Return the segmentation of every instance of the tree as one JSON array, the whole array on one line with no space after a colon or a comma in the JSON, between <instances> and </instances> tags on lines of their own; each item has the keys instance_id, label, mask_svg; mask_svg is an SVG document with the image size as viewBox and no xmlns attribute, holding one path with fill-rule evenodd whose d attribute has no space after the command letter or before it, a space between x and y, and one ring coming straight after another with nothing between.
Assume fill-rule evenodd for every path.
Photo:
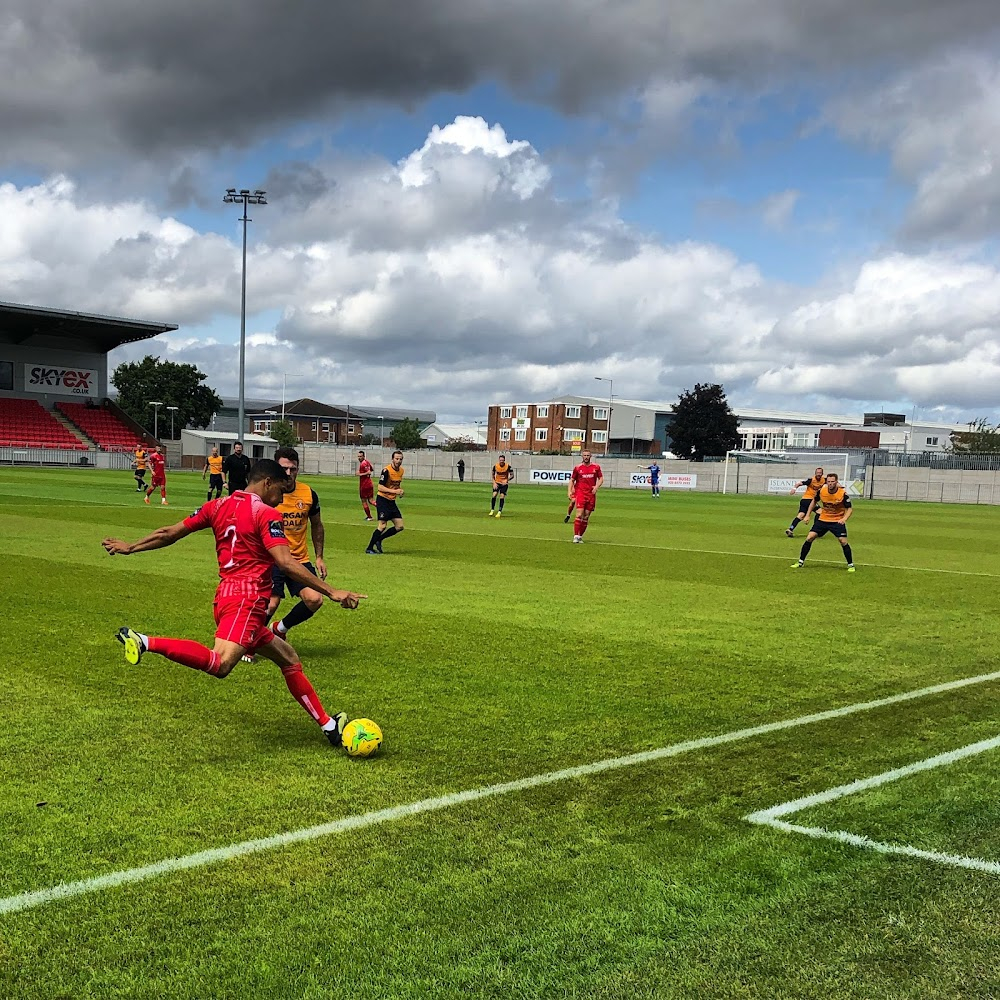
<instances>
[{"instance_id":1,"label":"tree","mask_svg":"<svg viewBox=\"0 0 1000 1000\"><path fill-rule=\"evenodd\" d=\"M973 454L1000 453L1000 424L992 426L985 416L969 423L969 431L953 432L951 436L951 451L961 454Z\"/></svg>"},{"instance_id":2,"label":"tree","mask_svg":"<svg viewBox=\"0 0 1000 1000\"><path fill-rule=\"evenodd\" d=\"M405 418L393 426L391 435L396 448L402 450L411 450L425 447L425 443L420 435L420 427L418 421L413 418Z\"/></svg>"},{"instance_id":3,"label":"tree","mask_svg":"<svg viewBox=\"0 0 1000 1000\"><path fill-rule=\"evenodd\" d=\"M441 448L442 452L461 452L476 451L480 448L470 436L457 436L459 437L449 438Z\"/></svg>"},{"instance_id":4,"label":"tree","mask_svg":"<svg viewBox=\"0 0 1000 1000\"><path fill-rule=\"evenodd\" d=\"M295 447L299 443L299 439L293 424L286 420L280 420L273 423L268 435L278 443L279 447Z\"/></svg>"},{"instance_id":5,"label":"tree","mask_svg":"<svg viewBox=\"0 0 1000 1000\"><path fill-rule=\"evenodd\" d=\"M382 444L382 440L379 434L375 433L365 433L361 435L359 443L362 445L371 446L380 445Z\"/></svg>"},{"instance_id":6,"label":"tree","mask_svg":"<svg viewBox=\"0 0 1000 1000\"><path fill-rule=\"evenodd\" d=\"M680 458L701 462L706 456L722 456L739 444L738 419L729 406L722 386L718 384L699 384L692 389L682 392L674 409L671 421L667 429L671 439L670 450Z\"/></svg>"},{"instance_id":7,"label":"tree","mask_svg":"<svg viewBox=\"0 0 1000 1000\"><path fill-rule=\"evenodd\" d=\"M207 376L191 364L178 364L147 355L142 361L122 364L116 367L110 380L119 392L118 405L124 412L152 434L154 427L154 408L149 405L151 401L163 402L159 419L159 431L166 427L169 434L170 422L165 407L174 406L178 407L174 423L175 433L179 435L181 429L191 424L200 428L207 427L213 416L222 407L222 400L211 387L203 384Z\"/></svg>"}]
</instances>

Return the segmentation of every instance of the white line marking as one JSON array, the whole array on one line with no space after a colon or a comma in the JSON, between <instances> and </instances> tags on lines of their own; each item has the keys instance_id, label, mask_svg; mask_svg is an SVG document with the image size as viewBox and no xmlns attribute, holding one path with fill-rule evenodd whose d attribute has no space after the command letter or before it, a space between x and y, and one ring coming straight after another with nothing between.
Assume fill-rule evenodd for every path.
<instances>
[{"instance_id":1,"label":"white line marking","mask_svg":"<svg viewBox=\"0 0 1000 1000\"><path fill-rule=\"evenodd\" d=\"M885 843L845 831L798 825L785 822L778 818L815 806L830 802L896 781L914 774L950 764L1000 747L1000 735L902 767L874 776L830 789L749 814L744 818L749 822L774 828L782 832L797 833L817 839L828 839L885 854L896 854L919 858L943 864L996 874L1000 874L1000 862L924 850L908 845Z\"/></svg>"},{"instance_id":2,"label":"white line marking","mask_svg":"<svg viewBox=\"0 0 1000 1000\"><path fill-rule=\"evenodd\" d=\"M475 801L672 757L689 752L727 744L759 736L847 716L1000 679L997 671L792 719L737 730L729 733L686 741L661 748L469 790L442 795L263 838L245 841L88 879L58 885L45 889L0 898L0 915L31 909L55 901L142 881L173 872L205 866L239 857L410 817Z\"/></svg>"}]
</instances>

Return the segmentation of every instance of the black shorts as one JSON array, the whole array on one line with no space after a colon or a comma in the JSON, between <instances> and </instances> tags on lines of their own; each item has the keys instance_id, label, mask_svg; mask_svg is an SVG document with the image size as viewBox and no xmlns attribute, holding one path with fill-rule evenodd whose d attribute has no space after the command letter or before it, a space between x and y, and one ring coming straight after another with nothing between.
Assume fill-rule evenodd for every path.
<instances>
[{"instance_id":1,"label":"black shorts","mask_svg":"<svg viewBox=\"0 0 1000 1000\"><path fill-rule=\"evenodd\" d=\"M306 586L294 580L288 579L275 564L272 568L272 595L281 598L285 598L285 591L286 585L290 595L294 597L298 597L302 589ZM316 574L315 568L311 562L300 564L312 573Z\"/></svg>"},{"instance_id":2,"label":"black shorts","mask_svg":"<svg viewBox=\"0 0 1000 1000\"><path fill-rule=\"evenodd\" d=\"M509 484L498 484L494 483L493 488L493 492L506 496Z\"/></svg>"},{"instance_id":3,"label":"black shorts","mask_svg":"<svg viewBox=\"0 0 1000 1000\"><path fill-rule=\"evenodd\" d=\"M237 491L245 491L246 489L247 483L240 483L231 479L230 479L227 485L228 494L231 495Z\"/></svg>"},{"instance_id":4,"label":"black shorts","mask_svg":"<svg viewBox=\"0 0 1000 1000\"><path fill-rule=\"evenodd\" d=\"M147 470L143 469L139 470L137 469L134 473L134 477L139 480L144 480Z\"/></svg>"},{"instance_id":5,"label":"black shorts","mask_svg":"<svg viewBox=\"0 0 1000 1000\"><path fill-rule=\"evenodd\" d=\"M809 507L813 500L804 498L800 500L799 507L799 513L805 515L808 513Z\"/></svg>"},{"instance_id":6,"label":"black shorts","mask_svg":"<svg viewBox=\"0 0 1000 1000\"><path fill-rule=\"evenodd\" d=\"M377 494L376 499L376 504L377 520L381 522L387 522L396 519L402 519L402 515L395 499L389 499Z\"/></svg>"},{"instance_id":7,"label":"black shorts","mask_svg":"<svg viewBox=\"0 0 1000 1000\"><path fill-rule=\"evenodd\" d=\"M826 533L831 533L838 539L847 537L847 525L841 522L823 521L817 519L809 530L816 533L818 537L823 537Z\"/></svg>"},{"instance_id":8,"label":"black shorts","mask_svg":"<svg viewBox=\"0 0 1000 1000\"><path fill-rule=\"evenodd\" d=\"M224 484L223 476L220 474L209 474L209 489L222 491Z\"/></svg>"}]
</instances>

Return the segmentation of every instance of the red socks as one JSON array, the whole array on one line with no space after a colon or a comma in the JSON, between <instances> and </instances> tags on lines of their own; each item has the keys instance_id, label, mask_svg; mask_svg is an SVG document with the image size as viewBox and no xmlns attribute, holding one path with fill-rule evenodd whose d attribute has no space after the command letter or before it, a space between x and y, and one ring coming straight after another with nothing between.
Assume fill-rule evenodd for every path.
<instances>
[{"instance_id":1,"label":"red socks","mask_svg":"<svg viewBox=\"0 0 1000 1000\"><path fill-rule=\"evenodd\" d=\"M587 520L580 519L580 528L578 534L582 536L586 531L589 521Z\"/></svg>"},{"instance_id":2,"label":"red socks","mask_svg":"<svg viewBox=\"0 0 1000 1000\"><path fill-rule=\"evenodd\" d=\"M149 652L156 653L181 664L213 675L217 674L220 666L220 658L214 651L192 640L155 637L149 637L147 647Z\"/></svg>"},{"instance_id":3,"label":"red socks","mask_svg":"<svg viewBox=\"0 0 1000 1000\"><path fill-rule=\"evenodd\" d=\"M330 720L310 682L303 672L302 663L297 663L290 666L281 668L287 686L294 699L322 726Z\"/></svg>"},{"instance_id":4,"label":"red socks","mask_svg":"<svg viewBox=\"0 0 1000 1000\"><path fill-rule=\"evenodd\" d=\"M582 518L577 517L574 521L574 534L577 536L582 536L585 527Z\"/></svg>"},{"instance_id":5,"label":"red socks","mask_svg":"<svg viewBox=\"0 0 1000 1000\"><path fill-rule=\"evenodd\" d=\"M363 500L362 503L364 511L367 517L371 518L371 510L369 502L367 500Z\"/></svg>"}]
</instances>

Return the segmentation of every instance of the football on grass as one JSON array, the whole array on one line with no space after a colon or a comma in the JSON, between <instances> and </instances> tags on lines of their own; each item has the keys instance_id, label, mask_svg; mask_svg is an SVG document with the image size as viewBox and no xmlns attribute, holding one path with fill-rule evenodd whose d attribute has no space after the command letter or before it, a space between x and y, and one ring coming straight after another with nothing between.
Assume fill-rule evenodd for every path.
<instances>
[{"instance_id":1,"label":"football on grass","mask_svg":"<svg viewBox=\"0 0 1000 1000\"><path fill-rule=\"evenodd\" d=\"M351 757L368 757L375 753L381 745L383 737L379 726L370 719L356 719L347 724L342 735L342 742L345 750Z\"/></svg>"}]
</instances>

